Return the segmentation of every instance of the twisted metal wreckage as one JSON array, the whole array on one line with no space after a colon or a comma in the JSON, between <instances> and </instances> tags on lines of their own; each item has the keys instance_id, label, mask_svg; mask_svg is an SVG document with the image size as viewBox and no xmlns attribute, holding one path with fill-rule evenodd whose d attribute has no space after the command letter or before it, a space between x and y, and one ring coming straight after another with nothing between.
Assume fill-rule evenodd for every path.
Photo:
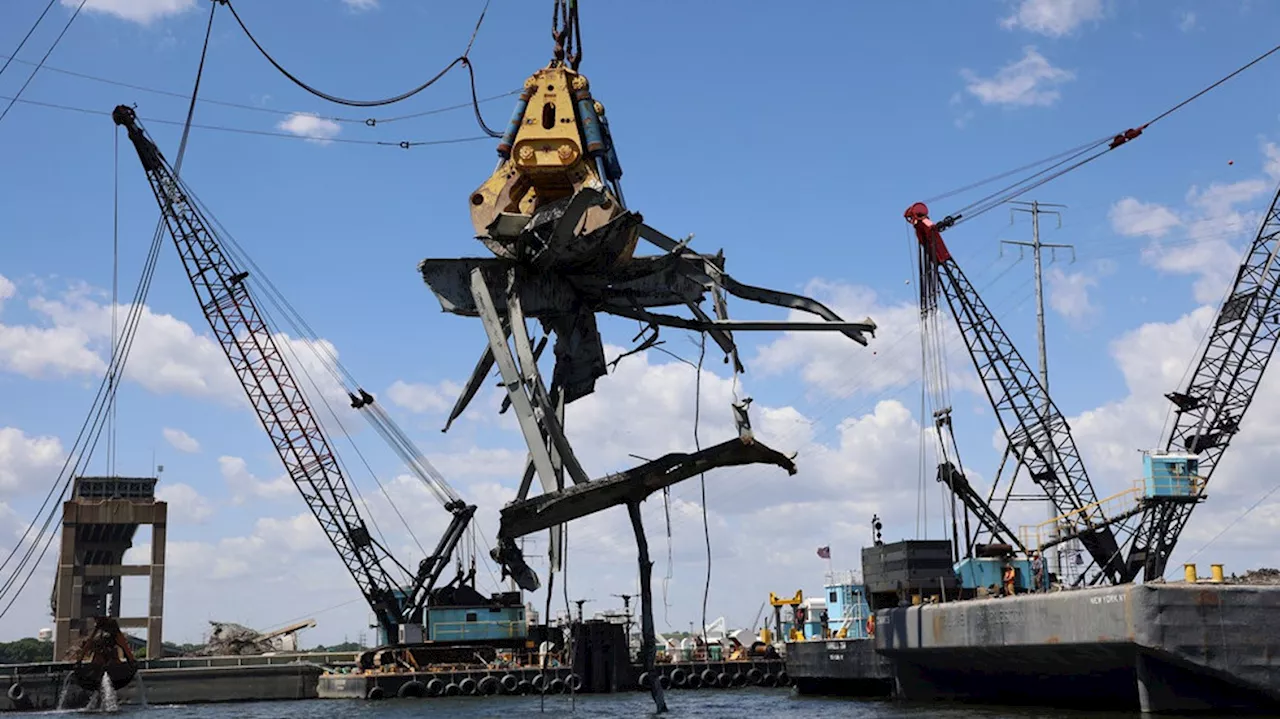
<instances>
[{"instance_id":1,"label":"twisted metal wreckage","mask_svg":"<svg viewBox=\"0 0 1280 719\"><path fill-rule=\"evenodd\" d=\"M744 371L733 338L734 331L835 330L865 347L877 326L871 319L849 323L817 301L802 296L743 284L726 274L724 253L700 254L689 248L691 237L679 242L645 224L641 214L626 207L620 183L622 172L602 104L593 99L587 78L559 59L528 78L498 149L500 165L470 197L472 225L493 258L426 259L419 271L447 313L480 318L489 342L448 419L445 430L461 415L496 364L507 394L500 411L514 410L529 451L516 499L501 510L499 535L492 556L522 588L532 591L541 585L513 540L536 531L552 529L549 562L554 573L560 564L562 524L614 506L627 505L639 547L645 663L651 671L654 653L648 555L638 506L648 495L714 468L748 464L773 464L795 474L792 458L753 439L746 400L732 405L739 436L696 452L670 454L625 471L591 480L575 455L563 429L566 405L592 393L607 368L596 312L634 319L647 325L633 354L654 346L661 326L707 333L724 352L735 374ZM726 295L817 315L824 321L741 321L728 318ZM554 365L548 389L537 366L552 333ZM635 256L640 238L657 247L663 254ZM687 306L692 318L654 312L654 308ZM538 320L543 332L535 346L527 325L528 319ZM535 474L543 487L541 495L529 496ZM710 294L714 318L700 306ZM659 686L652 688L661 707Z\"/></svg>"}]
</instances>

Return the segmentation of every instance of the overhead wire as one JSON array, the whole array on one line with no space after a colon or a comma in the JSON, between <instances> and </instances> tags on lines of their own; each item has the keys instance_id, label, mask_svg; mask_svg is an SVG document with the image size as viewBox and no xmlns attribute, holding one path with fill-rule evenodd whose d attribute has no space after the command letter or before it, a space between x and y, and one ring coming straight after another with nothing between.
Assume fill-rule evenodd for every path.
<instances>
[{"instance_id":1,"label":"overhead wire","mask_svg":"<svg viewBox=\"0 0 1280 719\"><path fill-rule=\"evenodd\" d=\"M1279 44L1190 96L1163 111L1142 125L1126 130L1111 137L1080 146L1074 151L1067 151L1044 160L1058 160L1055 164L1008 186L948 215L945 219L939 222L943 229L984 214L999 205L1009 201L1085 165L1141 136L1146 129L1176 112L1280 50ZM1017 173L1015 170L943 194L938 197L949 197L969 189ZM1027 167L1038 166L1042 161Z\"/></svg>"},{"instance_id":2,"label":"overhead wire","mask_svg":"<svg viewBox=\"0 0 1280 719\"><path fill-rule=\"evenodd\" d=\"M17 100L31 83L40 70L44 63L56 48L77 17L87 1L81 0L79 4L41 59L6 107L0 114L0 122L6 116Z\"/></svg>"},{"instance_id":3,"label":"overhead wire","mask_svg":"<svg viewBox=\"0 0 1280 719\"><path fill-rule=\"evenodd\" d=\"M324 143L333 143L357 145L392 147L407 149L417 147L456 144L487 140L487 136L474 136L437 140L426 140L380 141L376 140L315 135L306 135L283 132L194 123L191 128L259 136L276 137L297 140L309 140ZM0 100L10 100L19 103L48 108L102 116L110 116L111 112L107 111L25 99L0 95ZM143 117L139 116L140 120L147 124L157 124L187 127L182 121Z\"/></svg>"},{"instance_id":4,"label":"overhead wire","mask_svg":"<svg viewBox=\"0 0 1280 719\"><path fill-rule=\"evenodd\" d=\"M372 127L389 123L429 116L473 107L472 101L395 116L383 118L374 117L360 118L320 114L308 111L280 109L210 98L201 98L197 101L206 104L286 117L301 114L311 115L317 118L334 122ZM189 100L189 96L183 93L125 82L77 71L45 65L42 71L49 72L167 97ZM476 99L477 104L483 104L520 94L521 88ZM33 66L37 63L18 59L14 56L0 55L0 59Z\"/></svg>"},{"instance_id":5,"label":"overhead wire","mask_svg":"<svg viewBox=\"0 0 1280 719\"><path fill-rule=\"evenodd\" d=\"M86 419L59 473L32 521L0 567L2 572L29 537L32 530L43 513L45 518L40 530L30 541L26 551L0 589L0 602L8 594L8 602L0 611L1 618L9 611L30 581L56 535L48 531L57 513L57 502L50 503L60 485L59 499L65 496L74 478L82 473L93 455L102 434L106 412L113 402L118 383L110 381L112 377L117 376L129 356L146 303L161 247L165 222L162 216L158 221L123 329L119 337L113 337L112 364L107 369ZM213 17L217 4L213 2L189 107L186 126L182 134L173 173L178 178L189 138L189 131L209 46ZM19 584L16 578L26 569L26 575ZM34 552L44 539L38 557Z\"/></svg>"},{"instance_id":6,"label":"overhead wire","mask_svg":"<svg viewBox=\"0 0 1280 719\"><path fill-rule=\"evenodd\" d=\"M49 11L58 0L49 0L44 9L36 20L13 51L11 55L5 57L5 62L3 66L0 66L0 75L2 75L16 56L20 52Z\"/></svg>"}]
</instances>

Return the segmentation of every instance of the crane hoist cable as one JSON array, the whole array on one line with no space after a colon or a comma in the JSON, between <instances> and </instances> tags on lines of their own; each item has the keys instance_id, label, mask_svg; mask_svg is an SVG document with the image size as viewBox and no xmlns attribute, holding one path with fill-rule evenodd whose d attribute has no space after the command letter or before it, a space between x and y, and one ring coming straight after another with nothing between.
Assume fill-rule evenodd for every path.
<instances>
[{"instance_id":1,"label":"crane hoist cable","mask_svg":"<svg viewBox=\"0 0 1280 719\"><path fill-rule=\"evenodd\" d=\"M224 242L223 251L249 272L243 281L259 291L254 294L263 298L279 311L288 327L295 335L304 340L325 371L346 394L353 408L359 411L414 475L425 485L442 505L462 502L461 498L395 421L374 400L373 396L363 389L351 371L341 363L332 349L315 330L206 204L184 184L183 189L216 228ZM319 398L354 448L364 466L396 513L414 542L421 545L391 497L302 362L294 363L313 385ZM264 316L273 328L278 326L268 309L262 307ZM292 352L292 348L285 342L286 351Z\"/></svg>"}]
</instances>

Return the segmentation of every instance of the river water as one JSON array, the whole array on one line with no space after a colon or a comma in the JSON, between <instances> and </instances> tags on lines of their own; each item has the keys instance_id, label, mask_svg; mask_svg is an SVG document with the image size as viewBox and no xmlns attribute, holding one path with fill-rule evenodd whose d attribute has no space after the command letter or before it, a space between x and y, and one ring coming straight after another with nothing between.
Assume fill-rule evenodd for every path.
<instances>
[{"instance_id":1,"label":"river water","mask_svg":"<svg viewBox=\"0 0 1280 719\"><path fill-rule=\"evenodd\" d=\"M308 701L176 706L122 707L118 715L164 719L346 719L350 717L472 719L628 719L652 716L653 703L647 694L629 693L617 695L580 696L573 699L563 695L545 698L545 706L538 697L467 697L424 699L400 699L377 702L312 700ZM1045 709L1018 709L933 705L913 705L895 702L796 697L786 690L745 689L730 691L671 692L667 694L671 719L996 719L1135 719L1138 714L1106 714Z\"/></svg>"}]
</instances>

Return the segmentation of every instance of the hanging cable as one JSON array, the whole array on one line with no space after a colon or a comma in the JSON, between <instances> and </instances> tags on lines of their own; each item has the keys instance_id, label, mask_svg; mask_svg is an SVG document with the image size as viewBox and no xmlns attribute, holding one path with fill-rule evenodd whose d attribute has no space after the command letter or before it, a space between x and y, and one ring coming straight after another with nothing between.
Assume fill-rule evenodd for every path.
<instances>
[{"instance_id":1,"label":"hanging cable","mask_svg":"<svg viewBox=\"0 0 1280 719\"><path fill-rule=\"evenodd\" d=\"M386 118L359 118L317 114L304 111L279 109L215 99L201 98L199 102L207 104L286 117L301 114L313 115L319 119L348 124L356 124L371 127L394 122L439 114L455 110L471 108L475 105L487 103L520 94L521 88L481 98L471 98L467 102ZM179 92L138 85L62 68L45 65L41 70L152 94L189 100L189 96ZM35 67L35 62L20 60L13 56L0 55L1 59ZM140 118L145 122L151 123L156 121Z\"/></svg>"},{"instance_id":2,"label":"hanging cable","mask_svg":"<svg viewBox=\"0 0 1280 719\"><path fill-rule=\"evenodd\" d=\"M377 107L393 104L410 98L433 85L457 65L463 65L469 72L473 107L478 123L489 137L500 137L502 133L491 130L482 119L475 87L474 71L469 56L476 37L487 13L490 0L486 0L464 52L427 81L412 89L391 97L377 100L353 100L339 97L322 91L303 81L280 64L262 45L252 33L241 18L230 0L218 0L227 5L236 21L249 40L268 62L278 71L297 86L313 95L334 103L352 107ZM368 124L377 124L371 120Z\"/></svg>"},{"instance_id":3,"label":"hanging cable","mask_svg":"<svg viewBox=\"0 0 1280 719\"><path fill-rule=\"evenodd\" d=\"M0 76L7 69L14 58L21 50L57 0L49 0L43 11L32 25L14 50L11 55L7 57L3 66L0 66Z\"/></svg>"},{"instance_id":4,"label":"hanging cable","mask_svg":"<svg viewBox=\"0 0 1280 719\"><path fill-rule=\"evenodd\" d=\"M112 126L113 148L113 190L111 304L111 345L113 353L117 343L118 291L119 246L118 222L119 216L119 133ZM116 424L118 406L114 398L114 386L119 380L113 375L110 380L112 387L108 421L107 476L115 476ZM116 359L113 355L110 359L110 365L114 367Z\"/></svg>"},{"instance_id":5,"label":"hanging cable","mask_svg":"<svg viewBox=\"0 0 1280 719\"><path fill-rule=\"evenodd\" d=\"M707 640L706 633L706 616L712 569L712 552L709 531L709 522L707 504L705 473L700 473L701 510L706 554L706 570L701 609L701 633L705 644ZM706 333L700 333L700 351L696 368L695 387L695 412L693 433L696 452L701 450L699 433L700 419L701 391L701 379L706 347Z\"/></svg>"},{"instance_id":6,"label":"hanging cable","mask_svg":"<svg viewBox=\"0 0 1280 719\"><path fill-rule=\"evenodd\" d=\"M27 78L14 97L10 99L9 103L0 114L0 121L2 121L17 100L39 72L44 63L58 45L88 0L81 0L79 4L40 61Z\"/></svg>"}]
</instances>

